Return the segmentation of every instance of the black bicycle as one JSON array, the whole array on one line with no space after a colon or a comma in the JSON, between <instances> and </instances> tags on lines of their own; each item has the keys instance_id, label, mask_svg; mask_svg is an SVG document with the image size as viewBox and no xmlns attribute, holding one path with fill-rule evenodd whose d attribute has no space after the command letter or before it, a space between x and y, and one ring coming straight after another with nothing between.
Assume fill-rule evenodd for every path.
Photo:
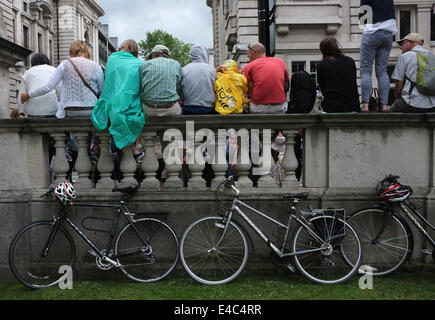
<instances>
[{"instance_id":1,"label":"black bicycle","mask_svg":"<svg viewBox=\"0 0 435 320\"><path fill-rule=\"evenodd\" d=\"M177 235L169 225L157 218L151 218L149 214L136 214L129 211L125 202L138 190L138 186L133 186L112 190L122 194L122 199L119 204L74 203L76 202L63 203L56 216L50 221L42 221L34 222L20 230L12 240L9 250L9 266L16 279L27 287L37 289L55 286L66 276L60 270L73 270L76 252L76 248L72 237L65 227L65 223L71 227L87 244L92 249L88 252L95 257L97 267L102 270L118 269L131 280L146 283L160 280L166 277L176 266L179 255L179 244ZM109 239L105 249L100 249L68 218L68 211L70 207L103 208L112 208L117 210L112 222ZM118 233L118 224L121 216L125 217L127 224ZM52 189L46 195L53 194Z\"/></svg>"},{"instance_id":2,"label":"black bicycle","mask_svg":"<svg viewBox=\"0 0 435 320\"><path fill-rule=\"evenodd\" d=\"M372 274L376 276L382 276L390 274L397 270L412 257L414 246L414 240L413 233L409 225L401 215L403 212L417 228L427 239L434 248L435 246L435 241L424 228L424 225L435 231L435 227L423 216L414 200L411 197L413 192L411 187L403 185L398 181L401 177L389 175L378 184L376 188L376 193L378 198L381 202L371 207L358 210L350 215L349 221L356 228L361 239L364 253L362 264L370 267L372 269L364 271ZM432 256L435 262L435 250L432 250Z\"/></svg>"}]
</instances>

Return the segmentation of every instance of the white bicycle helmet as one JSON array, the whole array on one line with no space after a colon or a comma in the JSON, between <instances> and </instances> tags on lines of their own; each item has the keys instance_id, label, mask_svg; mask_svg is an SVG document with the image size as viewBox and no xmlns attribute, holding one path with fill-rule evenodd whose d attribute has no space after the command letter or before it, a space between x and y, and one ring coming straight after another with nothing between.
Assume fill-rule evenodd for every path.
<instances>
[{"instance_id":1,"label":"white bicycle helmet","mask_svg":"<svg viewBox=\"0 0 435 320\"><path fill-rule=\"evenodd\" d=\"M72 184L68 182L63 182L63 183L58 184L54 191L55 195L61 202L65 204L69 202L74 201L76 198L76 193L74 188Z\"/></svg>"}]
</instances>

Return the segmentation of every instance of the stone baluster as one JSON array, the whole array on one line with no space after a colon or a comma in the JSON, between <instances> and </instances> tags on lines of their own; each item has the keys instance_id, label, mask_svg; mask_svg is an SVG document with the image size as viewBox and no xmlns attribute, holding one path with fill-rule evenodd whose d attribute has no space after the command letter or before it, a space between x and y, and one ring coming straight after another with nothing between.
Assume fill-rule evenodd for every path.
<instances>
[{"instance_id":1,"label":"stone baluster","mask_svg":"<svg viewBox=\"0 0 435 320\"><path fill-rule=\"evenodd\" d=\"M143 160L142 167L144 171L145 177L141 184L141 188L151 189L156 190L159 188L159 182L156 178L156 172L159 168L159 164L154 150L155 143L155 139L157 135L157 133L153 131L145 131L142 136L144 138L145 148L145 156Z\"/></svg>"},{"instance_id":2,"label":"stone baluster","mask_svg":"<svg viewBox=\"0 0 435 320\"><path fill-rule=\"evenodd\" d=\"M212 190L216 190L219 184L225 180L225 174L228 166L226 158L226 130L219 130L221 134L216 135L216 140L214 160L212 163L212 168L215 174L215 177L212 182Z\"/></svg>"},{"instance_id":3,"label":"stone baluster","mask_svg":"<svg viewBox=\"0 0 435 320\"><path fill-rule=\"evenodd\" d=\"M282 188L299 187L299 183L296 178L295 173L298 167L298 162L294 150L295 141L294 140L297 135L298 135L299 131L297 130L284 130L283 133L286 139L286 150L282 165L286 173L286 176L282 182Z\"/></svg>"},{"instance_id":4,"label":"stone baluster","mask_svg":"<svg viewBox=\"0 0 435 320\"><path fill-rule=\"evenodd\" d=\"M192 152L191 156L194 161L189 165L189 169L191 173L191 177L188 183L188 189L195 190L204 190L206 187L206 182L202 177L202 173L205 167L205 162L203 156L203 151L201 147L203 141L196 141L195 139L194 146L194 150L186 150L186 152Z\"/></svg>"},{"instance_id":5,"label":"stone baluster","mask_svg":"<svg viewBox=\"0 0 435 320\"><path fill-rule=\"evenodd\" d=\"M65 147L66 133L51 133L50 136L55 140L56 158L55 156L54 171L56 176L55 185L66 181L66 178L69 168L68 162L65 156Z\"/></svg>"},{"instance_id":6,"label":"stone baluster","mask_svg":"<svg viewBox=\"0 0 435 320\"><path fill-rule=\"evenodd\" d=\"M75 164L75 168L78 173L79 178L75 186L78 190L85 190L93 188L93 182L89 179L89 175L91 168L91 164L89 158L88 152L89 144L89 134L85 132L81 132L79 133L73 133L73 136L77 139L78 147L78 153L77 160Z\"/></svg>"},{"instance_id":7,"label":"stone baluster","mask_svg":"<svg viewBox=\"0 0 435 320\"><path fill-rule=\"evenodd\" d=\"M278 186L271 175L271 171L274 163L271 152L271 131L272 130L268 129L263 130L262 148L261 157L258 157L258 153L255 151L260 141L259 130L251 130L251 138L252 148L254 151L254 157L256 157L258 161L253 161L254 163L257 162L258 166L257 168L253 168L253 175L257 175L261 176L258 181L258 188L277 188Z\"/></svg>"},{"instance_id":8,"label":"stone baluster","mask_svg":"<svg viewBox=\"0 0 435 320\"><path fill-rule=\"evenodd\" d=\"M138 184L137 180L134 178L134 174L136 170L137 166L137 164L135 160L133 155L132 146L127 147L123 149L124 152L120 167L120 168L123 173L124 177L122 181L121 180L122 187L125 187Z\"/></svg>"},{"instance_id":9,"label":"stone baluster","mask_svg":"<svg viewBox=\"0 0 435 320\"><path fill-rule=\"evenodd\" d=\"M235 185L239 189L250 189L253 185L252 180L248 177L250 169L252 165L250 158L249 149L250 151L250 145L249 134L246 139L242 136L240 140L236 166L235 167L238 173L239 178Z\"/></svg>"},{"instance_id":10,"label":"stone baluster","mask_svg":"<svg viewBox=\"0 0 435 320\"><path fill-rule=\"evenodd\" d=\"M98 170L99 168L101 178L96 185L96 189L108 190L113 188L114 184L111 178L112 171L114 167L113 161L112 160L112 156L110 152L110 144L111 134L104 132L106 133L100 133L99 135L101 142L101 153L100 158L98 164Z\"/></svg>"},{"instance_id":11,"label":"stone baluster","mask_svg":"<svg viewBox=\"0 0 435 320\"><path fill-rule=\"evenodd\" d=\"M183 183L179 176L180 171L182 167L184 151L184 146L183 133L180 131L175 129L171 130L172 129L165 131L163 141L167 143L162 143L163 158L165 162L165 167L167 171L168 176L164 184L164 188L177 189L183 189Z\"/></svg>"}]
</instances>

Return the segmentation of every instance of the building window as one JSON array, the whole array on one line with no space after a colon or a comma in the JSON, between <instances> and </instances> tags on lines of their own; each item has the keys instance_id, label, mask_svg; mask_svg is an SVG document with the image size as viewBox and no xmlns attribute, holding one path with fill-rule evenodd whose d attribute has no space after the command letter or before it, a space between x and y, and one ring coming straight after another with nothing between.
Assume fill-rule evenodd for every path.
<instances>
[{"instance_id":1,"label":"building window","mask_svg":"<svg viewBox=\"0 0 435 320\"><path fill-rule=\"evenodd\" d=\"M292 62L292 73L294 73L298 71L305 71L305 65L306 65L305 61L298 62L296 61L297 62Z\"/></svg>"},{"instance_id":2,"label":"building window","mask_svg":"<svg viewBox=\"0 0 435 320\"><path fill-rule=\"evenodd\" d=\"M43 43L42 34L38 33L38 51L39 53L43 53Z\"/></svg>"},{"instance_id":3,"label":"building window","mask_svg":"<svg viewBox=\"0 0 435 320\"><path fill-rule=\"evenodd\" d=\"M401 7L403 8L398 8L396 12L396 17L398 29L398 33L395 37L394 41L401 39L407 35L412 32L415 32L416 28L416 9L412 7Z\"/></svg>"},{"instance_id":4,"label":"building window","mask_svg":"<svg viewBox=\"0 0 435 320\"><path fill-rule=\"evenodd\" d=\"M27 13L29 12L29 6L27 2L23 1L23 11Z\"/></svg>"},{"instance_id":5,"label":"building window","mask_svg":"<svg viewBox=\"0 0 435 320\"><path fill-rule=\"evenodd\" d=\"M29 27L25 26L23 26L23 46L27 48L29 48Z\"/></svg>"},{"instance_id":6,"label":"building window","mask_svg":"<svg viewBox=\"0 0 435 320\"><path fill-rule=\"evenodd\" d=\"M310 66L310 74L313 80L315 81L316 87L319 87L318 79L317 74L317 67L319 63L319 61L311 61Z\"/></svg>"},{"instance_id":7,"label":"building window","mask_svg":"<svg viewBox=\"0 0 435 320\"><path fill-rule=\"evenodd\" d=\"M432 8L431 15L431 41L435 41L435 3Z\"/></svg>"}]
</instances>

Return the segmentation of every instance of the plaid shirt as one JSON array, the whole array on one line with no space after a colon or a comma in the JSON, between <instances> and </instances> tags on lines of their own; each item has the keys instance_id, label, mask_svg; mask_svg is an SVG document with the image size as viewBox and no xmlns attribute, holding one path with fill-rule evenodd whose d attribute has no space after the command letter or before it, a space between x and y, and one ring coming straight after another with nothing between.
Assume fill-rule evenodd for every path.
<instances>
[{"instance_id":1,"label":"plaid shirt","mask_svg":"<svg viewBox=\"0 0 435 320\"><path fill-rule=\"evenodd\" d=\"M182 71L180 63L174 60L167 58L160 57L149 60L143 63L140 68L141 76L141 83L142 101L155 104L164 104L170 102L174 102L180 99L180 92L182 76Z\"/></svg>"}]
</instances>

